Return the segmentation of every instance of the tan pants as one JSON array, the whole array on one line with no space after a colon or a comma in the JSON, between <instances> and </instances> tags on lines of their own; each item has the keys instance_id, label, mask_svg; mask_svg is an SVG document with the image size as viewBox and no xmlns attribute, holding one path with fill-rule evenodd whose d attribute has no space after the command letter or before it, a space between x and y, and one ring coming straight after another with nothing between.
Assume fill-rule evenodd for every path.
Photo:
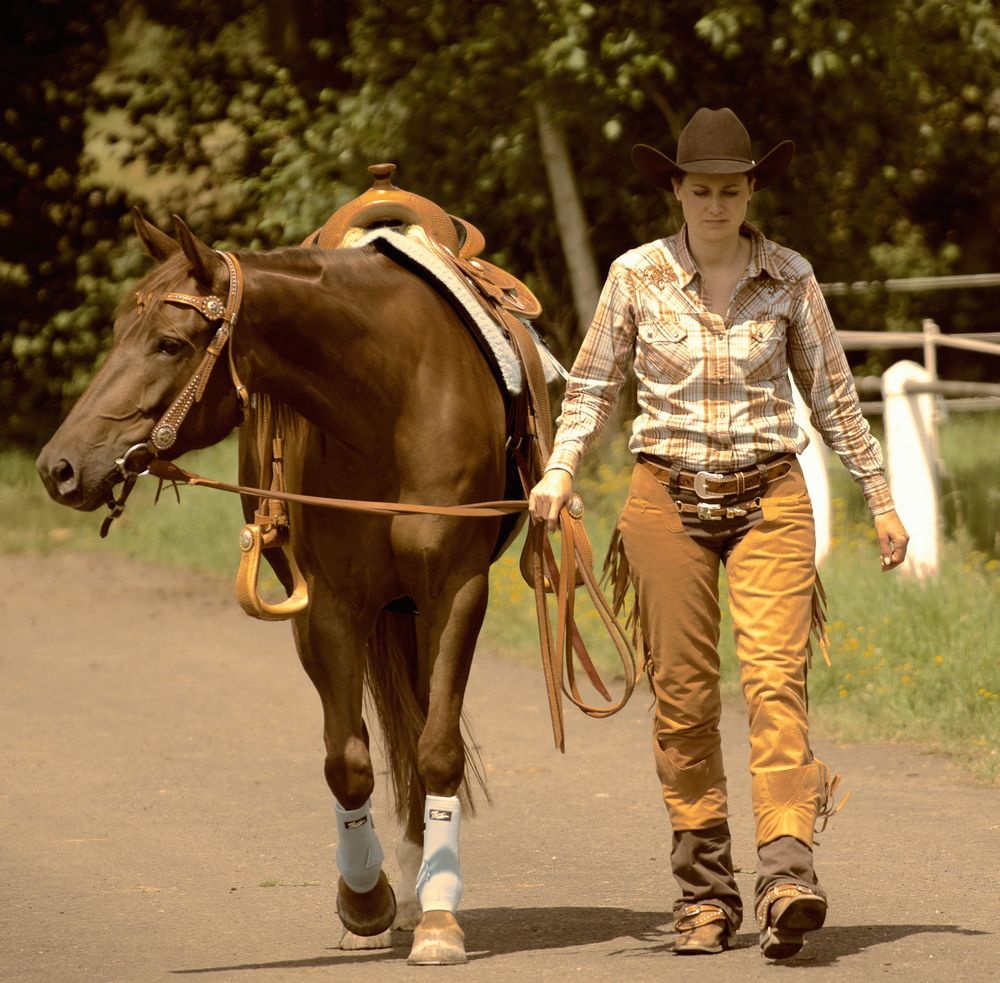
<instances>
[{"instance_id":1,"label":"tan pants","mask_svg":"<svg viewBox=\"0 0 1000 983\"><path fill-rule=\"evenodd\" d=\"M761 499L761 509L739 520L707 521L680 515L672 497L647 468L637 463L619 529L638 595L643 631L652 661L652 682L655 696L654 757L674 832L716 829L728 818L725 776L721 751L718 641L720 636L719 573L725 563L737 654L749 723L750 756L758 846L793 835L807 848L811 843L816 798L812 778L806 700L806 657L812 620L815 579L815 538L812 509L800 467L796 461L788 473L772 482ZM791 780L794 789L780 801Z\"/></svg>"}]
</instances>

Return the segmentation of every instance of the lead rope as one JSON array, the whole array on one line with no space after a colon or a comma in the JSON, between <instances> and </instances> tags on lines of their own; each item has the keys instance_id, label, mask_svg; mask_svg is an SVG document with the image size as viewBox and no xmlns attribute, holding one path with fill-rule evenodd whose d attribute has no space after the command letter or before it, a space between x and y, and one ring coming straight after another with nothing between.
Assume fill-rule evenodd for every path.
<instances>
[{"instance_id":1,"label":"lead rope","mask_svg":"<svg viewBox=\"0 0 1000 983\"><path fill-rule=\"evenodd\" d=\"M525 542L521 568L534 592L542 660L555 745L565 751L564 722L560 692L588 716L607 717L624 707L634 690L637 674L635 653L624 630L615 617L593 573L591 547L579 513L575 516L564 506L559 515L561 538L561 568L556 564L545 523L532 522ZM528 413L531 436L527 455L518 455L519 471L527 494L536 475L541 475L549 456L552 440L552 424L543 372L537 349L527 330L518 319L501 309L501 316L521 361L530 398ZM573 659L575 654L598 692L610 703L611 698L599 677L575 624L575 588L581 581L615 648L624 676L623 692L619 700L609 706L593 706L582 700L576 684ZM547 584L557 595L556 637L554 642L546 592Z\"/></svg>"}]
</instances>

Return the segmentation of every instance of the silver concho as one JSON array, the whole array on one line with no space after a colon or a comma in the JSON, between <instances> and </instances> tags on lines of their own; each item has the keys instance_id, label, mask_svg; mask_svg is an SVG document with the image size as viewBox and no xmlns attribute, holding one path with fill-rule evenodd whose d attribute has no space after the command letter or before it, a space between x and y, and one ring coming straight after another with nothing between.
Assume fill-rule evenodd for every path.
<instances>
[{"instance_id":1,"label":"silver concho","mask_svg":"<svg viewBox=\"0 0 1000 983\"><path fill-rule=\"evenodd\" d=\"M240 549L244 552L248 552L253 549L255 540L254 535L251 530L244 528L239 535L239 543Z\"/></svg>"},{"instance_id":2,"label":"silver concho","mask_svg":"<svg viewBox=\"0 0 1000 983\"><path fill-rule=\"evenodd\" d=\"M577 493L573 493L572 497L567 505L567 511L572 518L577 520L581 519L584 513L584 503L582 497Z\"/></svg>"},{"instance_id":3,"label":"silver concho","mask_svg":"<svg viewBox=\"0 0 1000 983\"><path fill-rule=\"evenodd\" d=\"M209 296L205 302L205 310L211 317L216 318L221 317L224 313L225 308L221 300L217 297L213 296Z\"/></svg>"},{"instance_id":4,"label":"silver concho","mask_svg":"<svg viewBox=\"0 0 1000 983\"><path fill-rule=\"evenodd\" d=\"M175 442L177 438L177 431L172 425L164 423L157 426L154 430L151 436L152 442L158 450L165 450L171 447Z\"/></svg>"}]
</instances>

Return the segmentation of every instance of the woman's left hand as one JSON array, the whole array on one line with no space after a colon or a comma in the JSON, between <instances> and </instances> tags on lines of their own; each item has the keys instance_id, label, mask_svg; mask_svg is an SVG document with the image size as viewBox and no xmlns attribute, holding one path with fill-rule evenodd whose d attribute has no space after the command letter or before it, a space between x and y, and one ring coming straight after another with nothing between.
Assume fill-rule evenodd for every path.
<instances>
[{"instance_id":1,"label":"woman's left hand","mask_svg":"<svg viewBox=\"0 0 1000 983\"><path fill-rule=\"evenodd\" d=\"M874 516L874 525L880 546L883 573L900 565L905 559L909 537L895 510Z\"/></svg>"}]
</instances>

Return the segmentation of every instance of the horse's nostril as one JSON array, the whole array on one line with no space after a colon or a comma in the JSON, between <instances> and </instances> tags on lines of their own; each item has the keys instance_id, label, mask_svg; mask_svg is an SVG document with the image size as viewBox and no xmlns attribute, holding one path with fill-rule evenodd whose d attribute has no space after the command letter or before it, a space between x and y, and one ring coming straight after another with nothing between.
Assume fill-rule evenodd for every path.
<instances>
[{"instance_id":1,"label":"horse's nostril","mask_svg":"<svg viewBox=\"0 0 1000 983\"><path fill-rule=\"evenodd\" d=\"M71 464L63 458L54 465L51 472L54 479L60 484L73 480L74 475L74 470Z\"/></svg>"}]
</instances>

